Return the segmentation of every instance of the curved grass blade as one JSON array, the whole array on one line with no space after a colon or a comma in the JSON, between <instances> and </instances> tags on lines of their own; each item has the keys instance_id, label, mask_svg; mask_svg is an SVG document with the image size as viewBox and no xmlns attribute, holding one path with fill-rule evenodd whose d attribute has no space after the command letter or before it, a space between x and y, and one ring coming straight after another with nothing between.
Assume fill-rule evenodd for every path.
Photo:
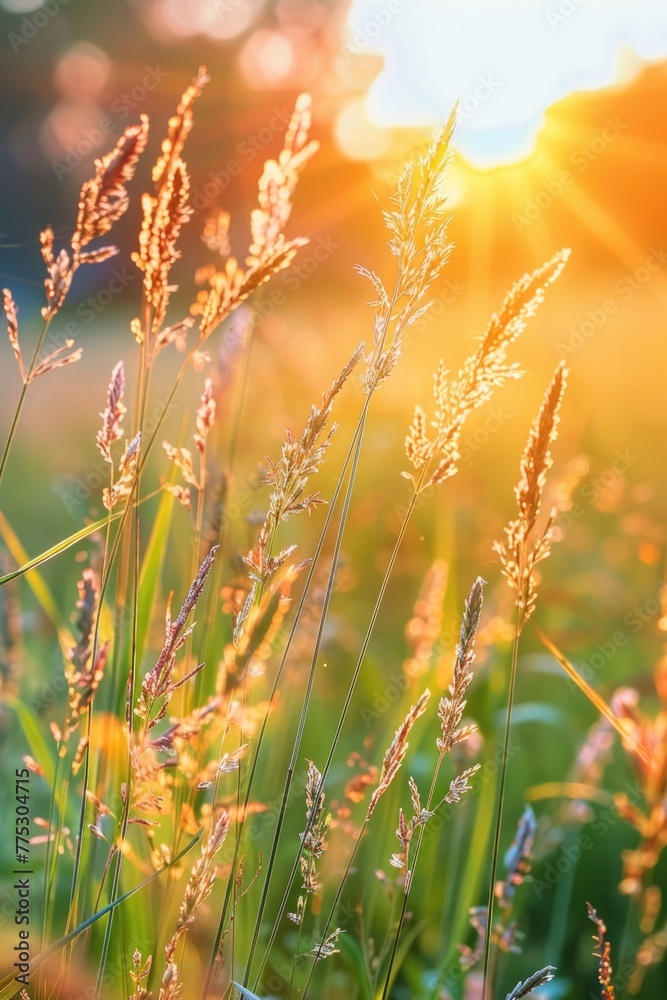
<instances>
[{"instance_id":1,"label":"curved grass blade","mask_svg":"<svg viewBox=\"0 0 667 1000\"><path fill-rule=\"evenodd\" d=\"M124 508L114 513L111 513L81 529L4 576L0 577L0 586L27 573L65 551L79 541L100 530L110 523L125 516L127 510ZM140 505L156 496L161 490L161 488L141 498L138 505ZM0 515L6 528L12 531L3 515Z\"/></svg>"},{"instance_id":2,"label":"curved grass blade","mask_svg":"<svg viewBox=\"0 0 667 1000\"><path fill-rule=\"evenodd\" d=\"M70 630L62 621L62 617L52 593L42 576L37 570L33 569L27 573L27 581L44 613L51 622L57 634L61 650L65 657L75 643ZM7 520L4 514L0 510L0 534L9 552L17 565L21 566L30 562L28 555L18 536Z\"/></svg>"},{"instance_id":3,"label":"curved grass blade","mask_svg":"<svg viewBox=\"0 0 667 1000\"><path fill-rule=\"evenodd\" d=\"M58 555L74 545L79 541L100 530L111 520L115 520L122 516L123 510L116 513L108 515L86 526L50 548L0 578L0 586L27 573ZM3 534L6 528L12 530L1 514L4 523Z\"/></svg>"},{"instance_id":4,"label":"curved grass blade","mask_svg":"<svg viewBox=\"0 0 667 1000\"><path fill-rule=\"evenodd\" d=\"M545 646L554 657L570 678L586 696L600 713L613 727L619 735L625 747L640 758L646 764L650 763L646 751L630 734L605 700L593 689L564 655L546 635L538 629L538 635Z\"/></svg>"},{"instance_id":5,"label":"curved grass blade","mask_svg":"<svg viewBox=\"0 0 667 1000\"><path fill-rule=\"evenodd\" d=\"M44 777L49 787L53 787L54 775L54 761L47 744L43 737L42 732L35 713L20 699L8 694L3 694L0 702L13 710L24 735L31 754L44 773Z\"/></svg>"}]
</instances>

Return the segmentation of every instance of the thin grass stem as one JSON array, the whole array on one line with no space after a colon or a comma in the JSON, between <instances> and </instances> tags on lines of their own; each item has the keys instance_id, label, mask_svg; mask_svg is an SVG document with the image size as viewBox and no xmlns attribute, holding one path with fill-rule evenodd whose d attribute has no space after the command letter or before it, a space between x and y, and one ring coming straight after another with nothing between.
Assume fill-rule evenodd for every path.
<instances>
[{"instance_id":1,"label":"thin grass stem","mask_svg":"<svg viewBox=\"0 0 667 1000\"><path fill-rule=\"evenodd\" d=\"M23 383L17 406L15 410L7 439L0 462L0 483L4 474L25 402L28 387L33 372L46 337L50 324L50 319L46 319L43 324L25 381Z\"/></svg>"},{"instance_id":2,"label":"thin grass stem","mask_svg":"<svg viewBox=\"0 0 667 1000\"><path fill-rule=\"evenodd\" d=\"M509 743L516 682L519 642L522 624L522 609L517 606L514 632L506 717L500 775L499 793L493 842L489 894L487 906L487 923L484 944L482 976L483 974L482 1000L491 1000L493 993L493 979L490 973L490 962L495 896L495 888L499 859L506 784L507 779Z\"/></svg>"}]
</instances>

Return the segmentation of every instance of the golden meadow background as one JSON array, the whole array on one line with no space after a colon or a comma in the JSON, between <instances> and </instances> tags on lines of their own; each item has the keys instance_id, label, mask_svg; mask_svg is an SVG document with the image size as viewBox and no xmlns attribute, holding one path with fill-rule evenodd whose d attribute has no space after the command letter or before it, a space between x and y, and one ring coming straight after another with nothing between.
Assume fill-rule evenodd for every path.
<instances>
[{"instance_id":1,"label":"golden meadow background","mask_svg":"<svg viewBox=\"0 0 667 1000\"><path fill-rule=\"evenodd\" d=\"M454 252L430 312L416 325L398 372L377 395L371 413L327 638L327 667L318 680L315 719L307 729L304 756L325 752L328 703L343 695L339 677L358 649L407 499L402 441L415 402L426 400L438 357L456 367L513 280L567 245L573 249L568 267L513 352L528 374L507 387L467 426L460 475L422 506L410 527L371 648L365 685L345 738L345 747L380 756L384 741L364 724L361 707L385 702L407 654L406 632L425 572L437 558L450 565L442 628L451 647L463 596L478 572L488 581L478 687L472 705L492 755L502 717L503 665L507 665L512 602L490 547L513 511L512 491L527 430L559 356L572 368L551 482L562 537L547 565L536 620L608 698L619 685L632 684L655 711L653 671L663 652L665 619L658 600L665 556L667 217L665 198L667 65L636 64L622 82L602 90L571 94L550 107L533 153L515 164L479 170L457 154L449 174ZM179 303L191 301L191 273L207 259L199 234L209 211L221 206L232 213L232 242L241 254L263 159L276 152L296 95L304 89L313 95L314 134L323 145L299 184L289 234L311 237L295 263L238 312L210 353L221 415L215 444L223 464L228 456L234 400L241 383L238 344L247 323L256 327L236 461L238 516L230 515L230 580L238 570L234 553L247 548L266 494L257 487L257 464L278 454L286 426L296 430L357 342L373 332L367 285L353 268L360 263L385 274L391 264L381 217L404 161L428 140L429 130L394 128L379 136L351 113L381 68L380 56L344 49L346 5L305 0L230 5L221 24L166 1L105 4L69 0L28 38L21 10L1 14L0 273L25 317L36 315L43 292L37 233L49 221L61 237L72 227L78 189L92 163L141 112L152 117L151 153L180 95L201 62L213 78L199 103L187 157L196 212L184 236ZM122 254L81 274L53 333L74 334L84 359L31 390L2 495L0 509L32 556L99 515L103 465L93 443L111 367L124 357L130 381L137 354L128 326L141 290L130 259L139 225L138 193L148 178L148 155L132 188L136 200L113 234ZM621 875L620 851L634 844L635 833L619 819L596 841L594 854L543 894L524 888L525 955L510 958L502 978L509 983L549 960L563 971L559 996L582 996L595 986L584 900L590 898L606 917L612 940L624 938L627 903L615 890ZM508 845L527 790L565 777L596 713L546 656L531 625L521 654L515 736L524 752L512 761L504 840ZM27 705L60 667L54 635L27 587L21 587L24 651L16 676L3 664L5 690L19 690ZM424 895L437 917L406 960L408 982L437 965L458 879L445 842ZM339 429L317 486L330 496L363 398L349 387L338 408ZM176 511L163 587L186 588L189 536L184 512ZM64 614L73 607L80 557L77 549L43 570ZM553 858L557 803L537 797L534 803L541 824L534 871L537 878ZM201 376L189 377L178 394L164 437L178 439L194 409ZM2 342L0 423L8 428L19 388L8 345ZM0 714L3 769L10 775L26 745L12 712ZM604 785L615 792L632 776L618 749ZM313 551L322 513L298 527L300 553ZM278 753L263 781L266 795L278 787L285 765ZM2 896L0 935L12 937L8 891ZM296 665L282 696L287 714L300 674ZM166 387L178 361L164 357L159 375ZM658 969L647 982L657 997L667 981ZM148 473L157 484L166 464L156 455ZM392 849L393 818L382 832L386 858ZM390 734L398 720L387 710L380 725ZM628 643L609 643L621 631Z\"/></svg>"}]
</instances>

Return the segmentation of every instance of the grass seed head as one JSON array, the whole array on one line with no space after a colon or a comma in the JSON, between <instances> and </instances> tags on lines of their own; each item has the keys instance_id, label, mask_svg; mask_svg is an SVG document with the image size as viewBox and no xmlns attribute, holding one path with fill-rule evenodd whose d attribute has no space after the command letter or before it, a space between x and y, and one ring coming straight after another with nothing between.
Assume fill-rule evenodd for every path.
<instances>
[{"instance_id":1,"label":"grass seed head","mask_svg":"<svg viewBox=\"0 0 667 1000\"><path fill-rule=\"evenodd\" d=\"M459 727L467 704L466 693L473 677L471 666L474 659L474 645L482 611L484 581L478 576L472 586L465 605L456 653L453 675L447 694L440 699L438 713L441 724L441 735L436 742L442 757L458 744L468 739L476 731L474 726Z\"/></svg>"},{"instance_id":2,"label":"grass seed head","mask_svg":"<svg viewBox=\"0 0 667 1000\"><path fill-rule=\"evenodd\" d=\"M111 445L122 437L122 420L127 408L123 405L123 398L125 386L125 378L124 363L120 360L113 369L107 392L107 400L105 409L100 415L102 419L102 426L97 434L97 445L105 461L111 464Z\"/></svg>"},{"instance_id":3,"label":"grass seed head","mask_svg":"<svg viewBox=\"0 0 667 1000\"><path fill-rule=\"evenodd\" d=\"M430 697L430 692L427 688L417 702L409 711L400 727L397 729L393 739L384 756L382 767L378 784L371 798L366 817L366 822L370 819L380 799L390 786L396 776L405 757L409 745L408 737L415 722L424 712Z\"/></svg>"},{"instance_id":4,"label":"grass seed head","mask_svg":"<svg viewBox=\"0 0 667 1000\"><path fill-rule=\"evenodd\" d=\"M552 534L557 512L552 509L543 528L539 530L538 522L547 473L553 462L551 448L556 439L559 420L559 411L566 385L567 371L562 361L557 367L543 399L540 409L532 425L520 464L521 477L515 491L519 516L505 528L506 541L495 543L494 548L499 554L503 572L510 586L516 593L516 604L520 614L520 629L536 609L537 592L536 565L550 555Z\"/></svg>"}]
</instances>

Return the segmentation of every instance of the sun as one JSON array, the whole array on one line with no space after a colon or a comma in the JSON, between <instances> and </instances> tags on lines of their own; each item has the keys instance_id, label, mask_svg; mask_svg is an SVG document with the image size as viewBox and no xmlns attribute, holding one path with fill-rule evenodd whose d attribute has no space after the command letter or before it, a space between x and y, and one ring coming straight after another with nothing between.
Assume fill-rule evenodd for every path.
<instances>
[{"instance_id":1,"label":"sun","mask_svg":"<svg viewBox=\"0 0 667 1000\"><path fill-rule=\"evenodd\" d=\"M667 7L650 0L620 0L612 5L604 0L429 0L354 0L348 19L348 47L352 53L380 53L385 63L368 92L363 108L369 123L376 128L433 126L443 122L457 103L459 111L458 150L474 167L491 168L521 161L534 153L549 107L575 92L596 90L624 82L647 61L667 57Z\"/></svg>"}]
</instances>

